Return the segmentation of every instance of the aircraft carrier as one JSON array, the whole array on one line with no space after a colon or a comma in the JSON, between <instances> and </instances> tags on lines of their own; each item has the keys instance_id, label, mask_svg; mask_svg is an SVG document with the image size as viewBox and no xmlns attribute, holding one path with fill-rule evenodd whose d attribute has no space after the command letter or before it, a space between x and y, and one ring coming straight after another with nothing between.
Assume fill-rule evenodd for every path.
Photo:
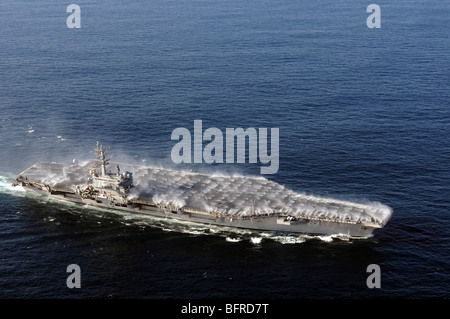
<instances>
[{"instance_id":1,"label":"aircraft carrier","mask_svg":"<svg viewBox=\"0 0 450 319\"><path fill-rule=\"evenodd\" d=\"M108 147L104 147L97 142L96 159L80 163L75 160L71 163L39 162L28 168L17 176L13 184L35 192L75 203L165 218L222 226L249 229L249 230L317 235L330 235L341 234L353 237L373 237L373 231L382 227L387 223L392 214L392 208L377 202L364 204L297 193L275 182L259 177L211 175L150 166L144 166L110 162ZM112 166L114 171L107 170Z\"/></svg>"}]
</instances>

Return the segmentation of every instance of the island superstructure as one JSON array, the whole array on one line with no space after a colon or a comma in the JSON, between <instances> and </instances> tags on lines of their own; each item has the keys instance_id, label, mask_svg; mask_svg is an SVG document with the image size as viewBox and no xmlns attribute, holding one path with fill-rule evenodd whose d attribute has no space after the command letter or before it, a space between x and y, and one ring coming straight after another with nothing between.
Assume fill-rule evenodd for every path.
<instances>
[{"instance_id":1,"label":"island superstructure","mask_svg":"<svg viewBox=\"0 0 450 319\"><path fill-rule=\"evenodd\" d=\"M13 185L20 186L35 192L75 203L158 217L229 227L274 232L328 235L343 234L352 237L371 237L374 230L381 228L387 223L392 214L392 209L380 203L358 203L297 193L275 182L261 177L231 176L216 174L204 174L158 167L127 164L110 162L108 147L104 147L97 142L95 160L80 163L76 161L69 163L39 162L28 168L17 176ZM108 170L109 166L115 166L115 171Z\"/></svg>"}]
</instances>

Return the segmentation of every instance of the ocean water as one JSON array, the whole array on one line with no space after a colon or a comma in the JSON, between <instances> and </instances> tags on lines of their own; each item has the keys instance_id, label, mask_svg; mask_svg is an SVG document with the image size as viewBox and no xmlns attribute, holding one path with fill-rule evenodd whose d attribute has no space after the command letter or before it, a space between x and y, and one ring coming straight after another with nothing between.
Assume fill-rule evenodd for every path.
<instances>
[{"instance_id":1,"label":"ocean water","mask_svg":"<svg viewBox=\"0 0 450 319\"><path fill-rule=\"evenodd\" d=\"M171 0L139 1L76 1L81 9L81 29L69 29L66 24L68 3L57 1L3 1L0 8L0 298L317 298L449 298L450 240L450 41L448 35L450 3L439 1L377 1L381 9L381 29L371 29L366 26L367 4L356 1L241 1ZM265 177L297 192L363 202L378 201L393 208L392 219L370 239L355 240L339 236L299 236L249 232L125 215L105 210L81 207L26 193L10 186L16 175L37 161L67 162L92 158L96 140L111 147L113 160L204 172L260 176L261 163L175 164L171 158L173 129L183 127L193 132L194 120L202 120L204 130L213 126L225 132L227 128L279 128L279 171ZM81 270L81 289L68 289L66 266L77 263ZM381 288L367 288L368 265L380 266Z\"/></svg>"}]
</instances>

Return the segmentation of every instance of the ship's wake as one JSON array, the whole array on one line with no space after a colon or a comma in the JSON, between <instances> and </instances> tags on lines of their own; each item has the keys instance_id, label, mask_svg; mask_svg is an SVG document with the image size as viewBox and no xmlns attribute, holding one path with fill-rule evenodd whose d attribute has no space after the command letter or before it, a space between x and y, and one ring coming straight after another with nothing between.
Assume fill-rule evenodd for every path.
<instances>
[{"instance_id":1,"label":"ship's wake","mask_svg":"<svg viewBox=\"0 0 450 319\"><path fill-rule=\"evenodd\" d=\"M194 236L210 236L224 240L231 243L251 244L256 246L264 244L271 241L283 244L300 244L313 240L327 243L338 242L346 242L350 243L354 240L362 240L362 237L354 237L344 234L322 235L315 235L288 233L282 233L266 231L256 231L215 225L201 224L191 222L172 219L167 219L150 216L138 217L132 214L121 214L122 223L127 226L148 227L157 228L165 232L173 232L186 234Z\"/></svg>"},{"instance_id":2,"label":"ship's wake","mask_svg":"<svg viewBox=\"0 0 450 319\"><path fill-rule=\"evenodd\" d=\"M14 176L10 174L1 174L0 177L0 193L5 193L14 195L19 196L24 196L24 195L26 191L23 187L19 186L12 186L12 184L14 180Z\"/></svg>"}]
</instances>

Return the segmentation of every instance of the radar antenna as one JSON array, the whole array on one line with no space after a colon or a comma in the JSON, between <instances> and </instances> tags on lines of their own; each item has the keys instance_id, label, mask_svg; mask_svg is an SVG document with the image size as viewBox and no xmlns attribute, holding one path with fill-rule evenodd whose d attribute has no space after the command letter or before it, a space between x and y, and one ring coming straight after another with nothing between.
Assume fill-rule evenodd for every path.
<instances>
[{"instance_id":1,"label":"radar antenna","mask_svg":"<svg viewBox=\"0 0 450 319\"><path fill-rule=\"evenodd\" d=\"M105 176L106 174L106 167L109 163L110 158L108 158L109 153L108 149L111 147L104 147L98 143L100 142L98 141L97 140L96 149L96 160L92 166L91 168L95 170L96 169L100 167L101 169L101 176Z\"/></svg>"}]
</instances>

